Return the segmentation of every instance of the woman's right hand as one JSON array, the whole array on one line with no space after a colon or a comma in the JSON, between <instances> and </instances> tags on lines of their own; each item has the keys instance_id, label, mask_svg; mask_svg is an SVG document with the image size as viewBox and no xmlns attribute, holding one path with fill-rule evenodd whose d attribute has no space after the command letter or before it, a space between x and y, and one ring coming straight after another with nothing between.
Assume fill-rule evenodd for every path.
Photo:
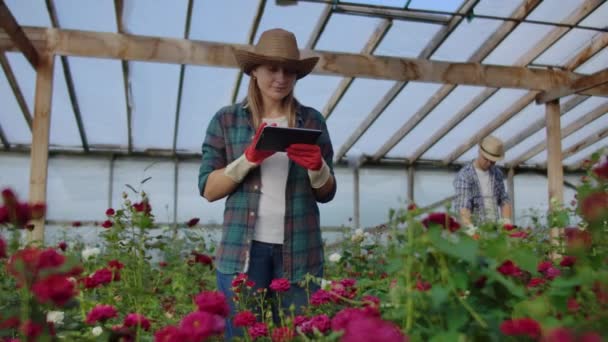
<instances>
[{"instance_id":1,"label":"woman's right hand","mask_svg":"<svg viewBox=\"0 0 608 342\"><path fill-rule=\"evenodd\" d=\"M261 136L263 130L268 124L264 122L259 126L253 139L250 145L246 148L245 153L246 158L249 162L254 163L258 165L262 163L265 159L273 155L276 151L257 150L255 147ZM277 126L274 123L273 126Z\"/></svg>"}]
</instances>

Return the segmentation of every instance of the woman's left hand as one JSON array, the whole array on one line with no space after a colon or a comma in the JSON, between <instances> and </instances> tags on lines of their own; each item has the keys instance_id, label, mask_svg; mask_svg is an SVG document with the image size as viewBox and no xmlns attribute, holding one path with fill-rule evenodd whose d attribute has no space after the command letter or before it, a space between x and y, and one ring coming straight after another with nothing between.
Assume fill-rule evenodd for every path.
<instances>
[{"instance_id":1,"label":"woman's left hand","mask_svg":"<svg viewBox=\"0 0 608 342\"><path fill-rule=\"evenodd\" d=\"M323 160L320 149L319 145L301 144L291 144L286 150L288 158L292 160L299 165L309 170L317 171L321 169L323 165Z\"/></svg>"}]
</instances>

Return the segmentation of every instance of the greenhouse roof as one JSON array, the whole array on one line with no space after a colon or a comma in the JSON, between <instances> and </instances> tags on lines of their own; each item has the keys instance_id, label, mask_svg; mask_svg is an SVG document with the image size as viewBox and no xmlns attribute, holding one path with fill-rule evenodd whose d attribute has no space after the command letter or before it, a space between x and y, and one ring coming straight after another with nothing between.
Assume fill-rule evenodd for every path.
<instances>
[{"instance_id":1,"label":"greenhouse roof","mask_svg":"<svg viewBox=\"0 0 608 342\"><path fill-rule=\"evenodd\" d=\"M36 82L36 64L46 50L55 54L49 147L51 151L90 154L120 154L197 157L210 118L223 106L244 99L249 78L238 71L229 48L256 43L261 32L277 26L294 32L304 54L322 57L313 74L298 82L295 97L325 114L338 162L364 156L367 163L427 163L440 166L464 163L477 155L476 142L489 133L504 139L507 150L503 167L527 166L544 168L547 162L544 102L560 97L563 164L576 170L590 153L608 144L608 20L608 2L601 0L440 0L380 0L376 1L270 0L175 0L157 1L135 0L3 0L8 11L0 9L0 22L6 32L0 31L0 142L7 151L27 151L31 148ZM9 31L11 20L2 15L10 12L20 27Z\"/></svg>"}]
</instances>

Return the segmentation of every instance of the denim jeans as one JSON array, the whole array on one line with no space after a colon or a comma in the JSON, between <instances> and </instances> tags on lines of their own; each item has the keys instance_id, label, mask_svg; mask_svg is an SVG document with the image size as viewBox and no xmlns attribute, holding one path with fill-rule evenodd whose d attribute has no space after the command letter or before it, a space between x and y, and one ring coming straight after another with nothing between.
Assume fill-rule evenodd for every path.
<instances>
[{"instance_id":1,"label":"denim jeans","mask_svg":"<svg viewBox=\"0 0 608 342\"><path fill-rule=\"evenodd\" d=\"M273 279L282 278L283 274L282 268L283 264L282 249L282 245L278 244L273 244L256 241L252 241L250 253L250 262L247 274L248 278L255 282L254 290L261 288L267 288L269 296L275 296L275 293L268 288ZM226 321L225 340L229 341L234 337L240 337L244 335L242 329L233 327L231 318L235 315L235 305L232 300L233 294L231 287L231 282L237 274L225 274L217 271L217 282L218 288L227 297L230 307L230 316ZM289 291L285 293L281 293L281 306L285 311L293 304L296 310L294 314L298 314L304 306L308 305L308 295L305 288L292 283ZM278 308L273 304L273 321L278 325ZM315 283L309 283L308 288L311 294L319 288ZM315 277L322 277L322 271L321 274L316 274ZM255 308L250 308L255 312Z\"/></svg>"}]
</instances>

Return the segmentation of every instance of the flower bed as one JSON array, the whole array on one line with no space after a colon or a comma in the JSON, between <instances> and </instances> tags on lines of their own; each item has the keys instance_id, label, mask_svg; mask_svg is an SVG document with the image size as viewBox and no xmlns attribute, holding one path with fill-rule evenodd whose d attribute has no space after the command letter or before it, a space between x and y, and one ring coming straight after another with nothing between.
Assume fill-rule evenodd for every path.
<instances>
[{"instance_id":1,"label":"flower bed","mask_svg":"<svg viewBox=\"0 0 608 342\"><path fill-rule=\"evenodd\" d=\"M268 300L261 299L264 294L251 290L253 285L244 274L236 277L232 284L237 297L237 312L233 323L245 331L244 340L404 341L488 340L597 341L608 337L608 194L608 161L596 154L588 165L589 171L578 191L576 208L558 208L549 214L545 227L566 227L558 244L550 243L538 229L486 224L472 236L467 235L449 213L424 213L414 206L391 211L390 224L366 233L361 230L346 233L343 244L328 253L324 279L308 277L303 285L316 281L322 289L307 294L309 304L299 316L293 311L282 312L278 325L271 318ZM171 233L153 237L149 232L155 221L146 193L138 192L138 202L133 203L125 196L124 208L107 210L102 234L103 246L84 246L76 241L64 241L55 246L22 246L19 242L20 230L27 229L29 219L42 215L45 206L20 203L10 190L4 190L0 224L11 237L0 242L0 341L68 340L183 341L220 340L229 311L224 295L216 290L213 260L213 246L208 246L196 226L198 219L192 219L180 227L186 238L177 240ZM276 302L291 285L286 279L275 279L271 285ZM568 227L568 218L574 212L583 218L578 227Z\"/></svg>"}]
</instances>

